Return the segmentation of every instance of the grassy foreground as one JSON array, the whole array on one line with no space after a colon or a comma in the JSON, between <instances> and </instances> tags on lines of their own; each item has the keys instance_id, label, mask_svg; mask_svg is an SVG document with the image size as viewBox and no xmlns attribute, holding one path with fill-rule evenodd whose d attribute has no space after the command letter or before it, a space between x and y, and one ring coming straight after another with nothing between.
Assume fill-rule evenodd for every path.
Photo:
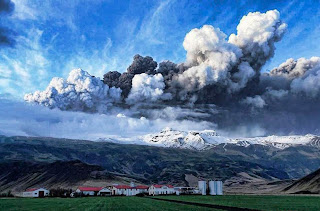
<instances>
[{"instance_id":1,"label":"grassy foreground","mask_svg":"<svg viewBox=\"0 0 320 211\"><path fill-rule=\"evenodd\" d=\"M157 198L171 199L174 200L193 202L200 203L219 205L230 206L234 207L255 209L262 210L293 210L320 211L320 196L272 196L250 195L225 195L223 196L158 196Z\"/></svg>"},{"instance_id":2,"label":"grassy foreground","mask_svg":"<svg viewBox=\"0 0 320 211\"><path fill-rule=\"evenodd\" d=\"M158 211L169 210L201 211L214 210L209 208L173 203L172 202L158 201L147 198L133 197L87 197L85 198L45 198L41 199L33 198L14 198L0 199L0 210L10 211L11 210L17 211L19 210L28 211L47 210L45 211L54 210L89 210L131 210L135 211L148 210L154 210Z\"/></svg>"},{"instance_id":3,"label":"grassy foreground","mask_svg":"<svg viewBox=\"0 0 320 211\"><path fill-rule=\"evenodd\" d=\"M171 202L154 200L150 198L142 197L88 197L86 198L46 198L42 199L32 198L14 198L0 199L0 211L4 210L8 211L13 210L22 210L27 211L46 210L132 210L136 211L145 210L157 210L161 211L165 210L180 210L191 211L195 210L200 211L211 210L215 210L215 209L203 207L195 205L188 205ZM243 195L226 195L224 196L157 196L156 198L193 202L207 204L220 205L241 208L248 208L260 210L304 210L313 211L320 210L320 196L265 196Z\"/></svg>"}]
</instances>

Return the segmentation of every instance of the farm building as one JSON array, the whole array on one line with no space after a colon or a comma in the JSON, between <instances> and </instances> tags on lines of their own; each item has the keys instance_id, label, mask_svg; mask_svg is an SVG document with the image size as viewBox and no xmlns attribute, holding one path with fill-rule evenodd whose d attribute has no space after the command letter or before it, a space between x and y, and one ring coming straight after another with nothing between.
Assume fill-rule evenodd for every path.
<instances>
[{"instance_id":1,"label":"farm building","mask_svg":"<svg viewBox=\"0 0 320 211\"><path fill-rule=\"evenodd\" d=\"M78 187L78 190L77 188L76 193L80 194L87 195L91 196L98 195L99 191L103 189L103 187Z\"/></svg>"},{"instance_id":2,"label":"farm building","mask_svg":"<svg viewBox=\"0 0 320 211\"><path fill-rule=\"evenodd\" d=\"M111 191L110 189L105 187L106 188L103 188L99 191L97 195L102 196L110 196L112 192Z\"/></svg>"},{"instance_id":3,"label":"farm building","mask_svg":"<svg viewBox=\"0 0 320 211\"><path fill-rule=\"evenodd\" d=\"M149 195L157 195L174 194L175 192L174 187L171 185L152 185L151 187L150 185L149 191Z\"/></svg>"},{"instance_id":4,"label":"farm building","mask_svg":"<svg viewBox=\"0 0 320 211\"><path fill-rule=\"evenodd\" d=\"M127 190L131 188L131 186L127 185L116 185L112 187L112 195L125 195L127 194Z\"/></svg>"},{"instance_id":5,"label":"farm building","mask_svg":"<svg viewBox=\"0 0 320 211\"><path fill-rule=\"evenodd\" d=\"M31 189L27 189L24 193L23 191L23 197L37 197L41 198L44 197L49 196L49 190L42 188L29 188Z\"/></svg>"},{"instance_id":6,"label":"farm building","mask_svg":"<svg viewBox=\"0 0 320 211\"><path fill-rule=\"evenodd\" d=\"M174 188L176 195L185 194L198 194L199 192L199 190L194 187L174 187Z\"/></svg>"},{"instance_id":7,"label":"farm building","mask_svg":"<svg viewBox=\"0 0 320 211\"><path fill-rule=\"evenodd\" d=\"M148 193L149 186L142 185L134 186L134 184L129 185L131 186L125 185L117 185L113 186L112 191L112 195L121 195L132 196L136 195L140 193Z\"/></svg>"},{"instance_id":8,"label":"farm building","mask_svg":"<svg viewBox=\"0 0 320 211\"><path fill-rule=\"evenodd\" d=\"M149 186L148 188L148 186L140 185L138 186L130 187L130 189L127 189L126 196L132 196L142 193L148 193Z\"/></svg>"}]
</instances>

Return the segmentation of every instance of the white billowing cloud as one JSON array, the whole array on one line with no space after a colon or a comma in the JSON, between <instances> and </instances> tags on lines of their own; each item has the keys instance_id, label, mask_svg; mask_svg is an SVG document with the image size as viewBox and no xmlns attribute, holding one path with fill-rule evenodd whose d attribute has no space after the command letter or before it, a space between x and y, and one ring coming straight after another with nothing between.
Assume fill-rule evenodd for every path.
<instances>
[{"instance_id":1,"label":"white billowing cloud","mask_svg":"<svg viewBox=\"0 0 320 211\"><path fill-rule=\"evenodd\" d=\"M255 72L248 62L241 62L238 68L239 71L233 74L232 78L234 81L230 81L230 84L229 89L231 92L236 91L238 91L246 86L247 82L255 75ZM235 80L237 82L234 82Z\"/></svg>"},{"instance_id":2,"label":"white billowing cloud","mask_svg":"<svg viewBox=\"0 0 320 211\"><path fill-rule=\"evenodd\" d=\"M207 85L214 84L218 84L227 87L228 92L236 92L247 86L247 84L260 70L267 60L273 56L275 48L274 43L280 40L286 30L287 25L281 22L278 10L272 10L265 13L255 12L243 17L237 27L237 34L231 34L228 41L226 40L227 36L217 28L209 25L205 25L201 28L191 30L186 36L183 43L184 48L187 52L186 65L191 67L176 77L181 86L185 86L188 91L200 89Z\"/></svg>"},{"instance_id":3,"label":"white billowing cloud","mask_svg":"<svg viewBox=\"0 0 320 211\"><path fill-rule=\"evenodd\" d=\"M320 92L320 62L318 65L314 67L309 70L301 77L294 79L291 84L291 89L293 93L302 93L309 97L315 98L315 97L319 96Z\"/></svg>"},{"instance_id":4,"label":"white billowing cloud","mask_svg":"<svg viewBox=\"0 0 320 211\"><path fill-rule=\"evenodd\" d=\"M127 99L126 100L127 103L132 104L139 102L154 102L161 99L166 100L171 99L171 95L168 93L164 93L164 91L165 85L163 76L161 74L149 75L145 73L141 73L143 74L137 74L133 77L132 82L132 87Z\"/></svg>"},{"instance_id":5,"label":"white billowing cloud","mask_svg":"<svg viewBox=\"0 0 320 211\"><path fill-rule=\"evenodd\" d=\"M53 78L47 88L43 91L37 91L32 94L26 94L24 98L27 102L35 103L46 106L50 108L58 108L62 110L89 111L101 112L106 110L108 105L118 101L121 99L121 90L118 88L110 88L102 82L99 78L92 76L87 72L80 69L75 69L70 72L69 76L66 81L62 78Z\"/></svg>"},{"instance_id":6,"label":"white billowing cloud","mask_svg":"<svg viewBox=\"0 0 320 211\"><path fill-rule=\"evenodd\" d=\"M191 67L182 73L183 74L178 74L174 79L178 81L184 89L191 91L194 90L198 90L211 83L213 83L213 81L217 81L219 77L218 73L213 71L212 68L204 64L200 64L200 65L192 67Z\"/></svg>"},{"instance_id":7,"label":"white billowing cloud","mask_svg":"<svg viewBox=\"0 0 320 211\"><path fill-rule=\"evenodd\" d=\"M241 54L241 50L226 41L226 36L219 28L215 28L209 25L205 25L199 29L192 29L185 37L183 44L184 47L187 52L187 65L194 65L205 64L209 66L213 69L218 71L222 71L228 69L237 62L237 60Z\"/></svg>"},{"instance_id":8,"label":"white billowing cloud","mask_svg":"<svg viewBox=\"0 0 320 211\"><path fill-rule=\"evenodd\" d=\"M241 19L239 24L237 27L237 34L231 34L229 38L229 42L241 48L245 58L250 64L259 68L264 65L266 61L274 55L274 49L275 51L274 42L280 41L285 31L286 31L287 25L280 20L280 13L276 10L270 10L265 13L255 12L251 12L249 13Z\"/></svg>"},{"instance_id":9,"label":"white billowing cloud","mask_svg":"<svg viewBox=\"0 0 320 211\"><path fill-rule=\"evenodd\" d=\"M290 84L289 91L294 94L303 94L309 97L314 98L320 95L320 57L311 57L310 59L302 58L295 60L291 58L277 67L270 71L269 75L272 77L276 76L281 77L288 79Z\"/></svg>"},{"instance_id":10,"label":"white billowing cloud","mask_svg":"<svg viewBox=\"0 0 320 211\"><path fill-rule=\"evenodd\" d=\"M287 78L292 79L303 76L306 72L315 68L319 68L320 64L320 57L311 57L310 59L302 58L297 59L299 60L295 60L292 58L288 59L287 61L279 65L279 67L275 68L274 69L270 71L270 74L274 76L282 76Z\"/></svg>"},{"instance_id":11,"label":"white billowing cloud","mask_svg":"<svg viewBox=\"0 0 320 211\"><path fill-rule=\"evenodd\" d=\"M193 89L200 89L207 85L226 79L228 73L237 62L242 55L241 50L237 47L231 44L226 41L226 35L217 28L209 25L204 25L202 28L198 29L197 28L190 31L186 36L184 40L183 45L187 53L186 65L191 67L178 76L177 79L182 85L186 85ZM184 82L189 81L189 84Z\"/></svg>"},{"instance_id":12,"label":"white billowing cloud","mask_svg":"<svg viewBox=\"0 0 320 211\"><path fill-rule=\"evenodd\" d=\"M204 121L195 123L189 120L174 120L158 119L150 120L144 117L138 118L132 118L124 115L91 113L64 111L57 109L52 109L34 104L30 104L2 99L0 102L0 135L12 136L16 135L25 136L54 137L59 138L84 139L91 140L96 140L100 138L133 138L137 136L161 131L164 127L170 127L179 130L196 130L213 129L214 124Z\"/></svg>"},{"instance_id":13,"label":"white billowing cloud","mask_svg":"<svg viewBox=\"0 0 320 211\"><path fill-rule=\"evenodd\" d=\"M263 98L262 100L262 97L258 95L257 95L253 97L247 97L243 100L240 102L244 104L250 105L257 108L263 108L266 104L264 100Z\"/></svg>"}]
</instances>

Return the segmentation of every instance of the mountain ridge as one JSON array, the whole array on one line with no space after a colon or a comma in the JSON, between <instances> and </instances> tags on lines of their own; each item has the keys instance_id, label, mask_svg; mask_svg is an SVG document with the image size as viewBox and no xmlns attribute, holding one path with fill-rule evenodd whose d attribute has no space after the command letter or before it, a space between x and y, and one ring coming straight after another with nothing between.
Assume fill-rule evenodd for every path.
<instances>
[{"instance_id":1,"label":"mountain ridge","mask_svg":"<svg viewBox=\"0 0 320 211\"><path fill-rule=\"evenodd\" d=\"M103 179L107 175L114 175L117 179L117 183L127 183L131 180L144 184L164 183L182 186L189 185L189 177L194 178L210 180L214 179L223 180L230 190L241 190L243 184L255 182L263 182L270 183L283 180L298 179L314 171L320 167L320 152L318 148L308 145L296 145L281 149L271 146L251 144L247 146L232 144L220 144L205 150L200 150L129 144L112 143L103 141L99 142L80 140L34 137L10 137L0 136L0 166L6 163L21 162L36 166L41 171L56 162L70 162L74 160L78 160L87 165L92 165L102 168L93 175L101 175ZM89 177L76 183L93 184L100 181L97 177ZM22 182L14 183L18 186L24 184L24 178L23 174L17 180ZM0 171L0 182L7 175ZM34 173L31 167L29 172L24 170L26 176ZM47 171L40 173L41 177L47 178ZM63 181L58 181L53 187L63 184ZM67 169L62 165L61 169Z\"/></svg>"},{"instance_id":2,"label":"mountain ridge","mask_svg":"<svg viewBox=\"0 0 320 211\"><path fill-rule=\"evenodd\" d=\"M274 135L262 137L242 138L232 138L224 136L219 135L216 131L212 130L194 131L184 131L174 130L170 128L166 128L158 133L148 134L143 136L133 137L129 139L127 138L116 137L103 139L103 138L98 139L98 141L104 141L113 143L126 144L133 144L155 146L161 147L178 148L200 150L206 150L221 144L233 144L246 147L255 144L259 145L270 146L280 149L289 148L287 147L298 145L308 145L320 148L320 137L312 134L302 135L278 136Z\"/></svg>"}]
</instances>

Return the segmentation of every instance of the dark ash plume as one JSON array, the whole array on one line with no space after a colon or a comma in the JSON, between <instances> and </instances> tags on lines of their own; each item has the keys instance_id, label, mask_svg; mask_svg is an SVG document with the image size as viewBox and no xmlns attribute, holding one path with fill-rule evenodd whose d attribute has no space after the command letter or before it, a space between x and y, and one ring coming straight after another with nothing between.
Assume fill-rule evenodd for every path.
<instances>
[{"instance_id":1,"label":"dark ash plume","mask_svg":"<svg viewBox=\"0 0 320 211\"><path fill-rule=\"evenodd\" d=\"M139 74L145 73L149 75L153 75L157 72L155 70L157 66L157 62L154 61L152 57L149 56L143 57L138 54L133 57L133 61L131 65L127 68L127 72L126 72L122 74L116 71L111 71L105 74L104 77L103 82L109 86L112 87L121 88L122 92L122 96L125 98L127 97L131 89L132 85L132 80L134 76L134 75Z\"/></svg>"},{"instance_id":2,"label":"dark ash plume","mask_svg":"<svg viewBox=\"0 0 320 211\"><path fill-rule=\"evenodd\" d=\"M319 133L320 119L315 117L320 115L320 57L313 57L309 59L301 58L297 60L289 59L278 67L267 73L260 74L262 66L274 55L275 43L281 40L286 30L287 25L281 21L279 12L274 9L265 13L256 12L250 13L242 18L237 28L237 33L228 36L219 29L208 25L190 31L185 37L183 45L187 53L185 63L177 64L170 61L160 62L157 69L157 63L152 57L135 55L132 63L123 74L113 70L105 74L103 80L106 87L94 79L91 84L79 84L70 78L71 83L57 81L44 92L38 92L26 96L27 101L39 103L46 106L58 101L63 102L59 108L63 110L70 110L69 106L76 104L79 108L88 107L92 110L100 110L93 104L104 105L108 103L120 110L124 108L125 116L152 119L188 120L196 123L202 121L211 123L224 131L237 131L244 127L247 132L258 129L269 134L308 133ZM85 94L76 90L84 85L86 92ZM68 87L75 88L74 92L69 91ZM84 73L83 81L89 79Z\"/></svg>"},{"instance_id":3,"label":"dark ash plume","mask_svg":"<svg viewBox=\"0 0 320 211\"><path fill-rule=\"evenodd\" d=\"M133 59L134 59L131 65L127 68L127 72L131 74L140 74L144 73L151 74L155 74L155 70L157 66L157 62L153 60L153 58L149 56L143 57L138 54L133 57Z\"/></svg>"}]
</instances>

